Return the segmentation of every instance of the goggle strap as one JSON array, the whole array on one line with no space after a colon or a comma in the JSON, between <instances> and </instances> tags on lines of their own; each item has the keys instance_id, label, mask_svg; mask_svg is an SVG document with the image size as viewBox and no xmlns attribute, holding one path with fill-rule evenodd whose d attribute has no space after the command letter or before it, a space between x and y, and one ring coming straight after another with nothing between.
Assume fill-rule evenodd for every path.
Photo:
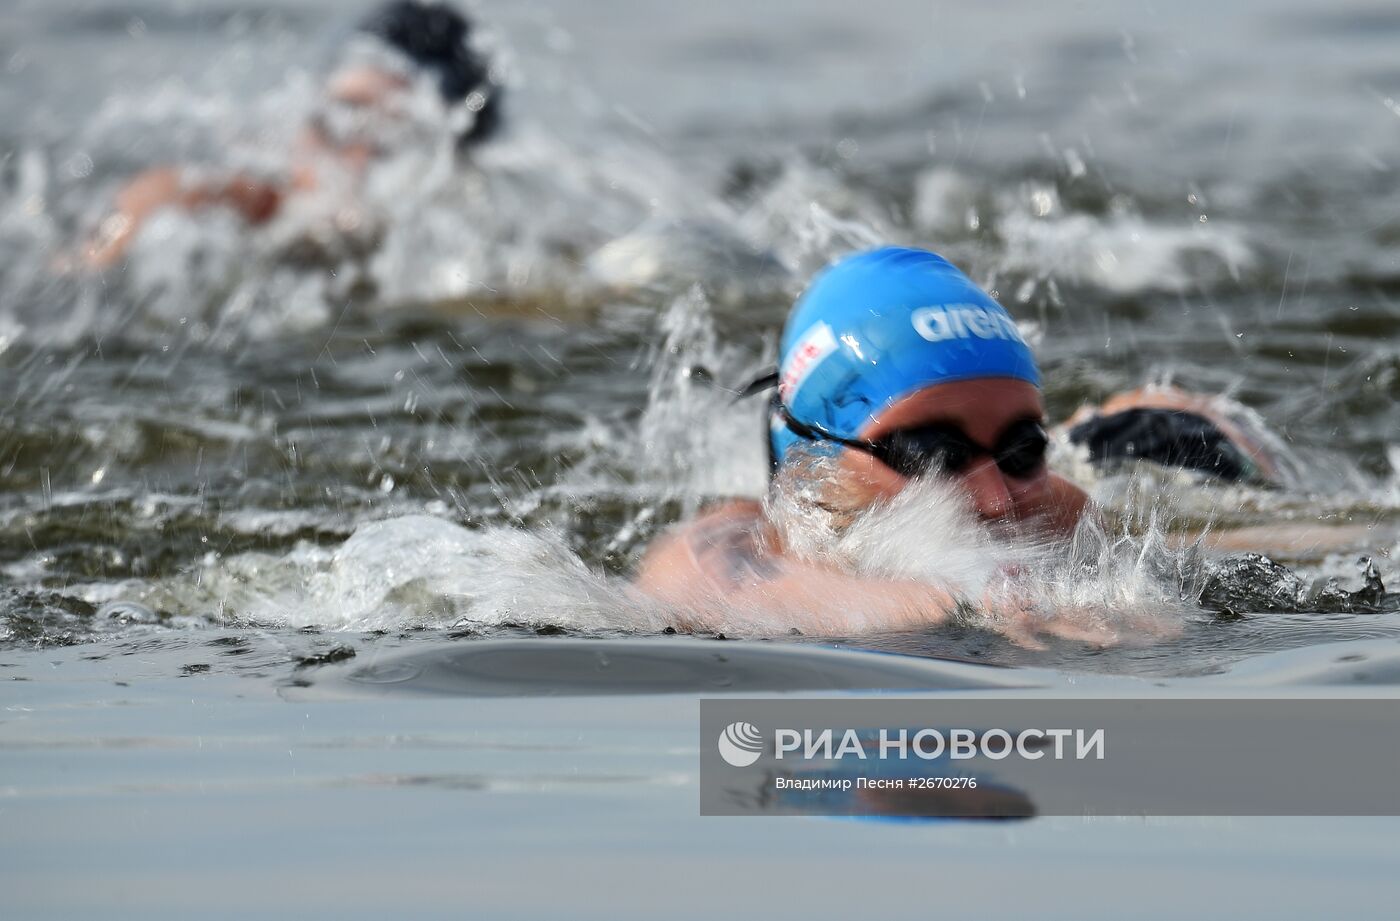
<instances>
[{"instance_id":1,"label":"goggle strap","mask_svg":"<svg viewBox=\"0 0 1400 921\"><path fill-rule=\"evenodd\" d=\"M773 388L778 385L780 378L779 372L775 370L757 377L739 390L731 403L736 403L744 399Z\"/></svg>"}]
</instances>

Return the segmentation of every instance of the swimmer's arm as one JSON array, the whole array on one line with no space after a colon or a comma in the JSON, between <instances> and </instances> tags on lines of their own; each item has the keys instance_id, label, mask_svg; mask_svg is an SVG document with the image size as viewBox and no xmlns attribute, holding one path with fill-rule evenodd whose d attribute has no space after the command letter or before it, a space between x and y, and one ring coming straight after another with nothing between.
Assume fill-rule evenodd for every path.
<instances>
[{"instance_id":1,"label":"swimmer's arm","mask_svg":"<svg viewBox=\"0 0 1400 921\"><path fill-rule=\"evenodd\" d=\"M1195 530L1171 534L1174 543L1183 547L1202 542L1209 550L1231 553L1254 552L1294 559L1320 557L1330 553L1347 552L1382 556L1395 539L1395 531L1361 524L1318 524L1285 523L1274 525L1249 526L1217 530Z\"/></svg>"},{"instance_id":2,"label":"swimmer's arm","mask_svg":"<svg viewBox=\"0 0 1400 921\"><path fill-rule=\"evenodd\" d=\"M102 223L97 233L84 249L83 258L90 268L107 268L120 259L145 223L153 214L165 208L196 210L212 206L229 206L252 224L263 223L275 215L281 204L283 192L279 186L241 174L211 180L189 181L177 167L161 167L148 170L129 180L116 196L114 210Z\"/></svg>"},{"instance_id":3,"label":"swimmer's arm","mask_svg":"<svg viewBox=\"0 0 1400 921\"><path fill-rule=\"evenodd\" d=\"M726 587L728 602L737 609L756 612L809 633L831 635L917 629L946 623L958 609L958 600L952 592L928 584L872 580L829 569L779 558L766 561L764 576Z\"/></svg>"},{"instance_id":4,"label":"swimmer's arm","mask_svg":"<svg viewBox=\"0 0 1400 921\"><path fill-rule=\"evenodd\" d=\"M921 583L873 580L775 555L765 546L756 516L742 514L744 510L730 507L703 518L661 542L644 560L635 586L643 592L673 605L681 614L680 628L694 630L724 630L741 625L752 628L795 627L809 633L836 634L917 628L946 622L957 608L958 600L950 591Z\"/></svg>"}]
</instances>

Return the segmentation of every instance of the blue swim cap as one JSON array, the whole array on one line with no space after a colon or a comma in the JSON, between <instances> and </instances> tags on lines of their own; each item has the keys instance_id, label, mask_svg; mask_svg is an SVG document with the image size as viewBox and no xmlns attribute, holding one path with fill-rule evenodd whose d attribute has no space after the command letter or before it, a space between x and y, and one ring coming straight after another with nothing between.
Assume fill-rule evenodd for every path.
<instances>
[{"instance_id":1,"label":"blue swim cap","mask_svg":"<svg viewBox=\"0 0 1400 921\"><path fill-rule=\"evenodd\" d=\"M787 321L781 342L778 398L796 420L848 439L856 439L861 428L898 399L933 384L980 378L1007 377L1041 385L1033 355L1008 312L948 261L933 252L909 248L887 247L844 258L819 274L799 299ZM781 464L788 449L800 441L776 410L769 417L774 464Z\"/></svg>"}]
</instances>

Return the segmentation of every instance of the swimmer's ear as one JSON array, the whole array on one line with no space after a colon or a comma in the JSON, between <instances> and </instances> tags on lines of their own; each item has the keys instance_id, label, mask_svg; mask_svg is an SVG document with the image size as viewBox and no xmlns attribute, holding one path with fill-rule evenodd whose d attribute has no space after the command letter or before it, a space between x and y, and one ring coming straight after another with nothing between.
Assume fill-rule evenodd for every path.
<instances>
[{"instance_id":1,"label":"swimmer's ear","mask_svg":"<svg viewBox=\"0 0 1400 921\"><path fill-rule=\"evenodd\" d=\"M777 370L765 374L753 380L738 391L732 402L735 403L746 398L770 389L776 386L779 382L781 376Z\"/></svg>"}]
</instances>

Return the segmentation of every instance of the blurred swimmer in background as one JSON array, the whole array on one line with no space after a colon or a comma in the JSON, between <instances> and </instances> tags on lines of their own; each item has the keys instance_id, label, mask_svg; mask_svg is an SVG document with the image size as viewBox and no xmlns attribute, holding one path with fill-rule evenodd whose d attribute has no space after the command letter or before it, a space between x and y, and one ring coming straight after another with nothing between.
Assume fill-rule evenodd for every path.
<instances>
[{"instance_id":1,"label":"blurred swimmer in background","mask_svg":"<svg viewBox=\"0 0 1400 921\"><path fill-rule=\"evenodd\" d=\"M653 546L640 565L636 586L651 596L697 613L694 626L706 627L708 612L747 609L779 613L794 623L809 615L817 632L911 629L946 622L967 602L956 587L849 572L788 543L790 532L782 526L780 492L805 494L837 535L869 510L892 505L903 492L926 482L943 487L972 517L949 515L934 525L965 523L965 533L929 532L929 547L893 548L898 555L955 554L980 540L973 518L991 538L1051 540L1068 538L1084 517L1097 514L1085 491L1047 466L1048 434L1037 361L1010 314L962 272L934 252L888 246L843 259L819 274L796 303L781 334L779 370L747 390L776 385L769 409L770 494L767 502L733 500L677 527ZM1121 395L1094 409L1083 409L1066 427L1067 438L1101 468L1144 459L1224 481L1274 485L1278 470L1261 443L1225 417L1211 400L1168 387ZM1029 646L1039 633L1093 642L1112 641L1112 630L1080 619L1012 610L998 629Z\"/></svg>"},{"instance_id":2,"label":"blurred swimmer in background","mask_svg":"<svg viewBox=\"0 0 1400 921\"><path fill-rule=\"evenodd\" d=\"M126 181L116 194L113 209L81 251L81 262L98 270L118 263L148 220L163 209L228 209L253 226L273 220L294 197L332 187L352 194L376 160L421 138L425 121L434 131L449 130L459 151L488 140L500 127L502 86L484 56L472 45L472 22L448 4L418 0L392 0L369 13L339 53L323 85L319 104L300 132L286 175L268 177L176 165L153 167ZM415 92L427 84L432 92Z\"/></svg>"}]
</instances>

